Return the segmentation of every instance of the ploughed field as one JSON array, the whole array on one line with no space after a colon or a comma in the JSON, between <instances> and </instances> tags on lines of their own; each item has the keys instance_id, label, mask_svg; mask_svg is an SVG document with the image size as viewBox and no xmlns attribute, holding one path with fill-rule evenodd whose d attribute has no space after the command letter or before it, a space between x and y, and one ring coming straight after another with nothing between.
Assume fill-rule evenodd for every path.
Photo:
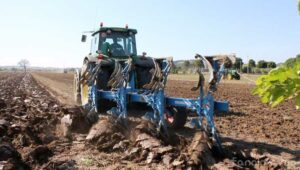
<instances>
[{"instance_id":1,"label":"ploughed field","mask_svg":"<svg viewBox=\"0 0 300 170\"><path fill-rule=\"evenodd\" d=\"M271 108L265 104L262 104L257 96L253 96L251 92L255 85L250 83L249 84L231 83L231 84L227 82L223 84L221 83L217 91L214 95L216 99L229 101L230 109L230 113L219 113L215 118L216 124L218 125L218 129L223 135L230 136L237 138L245 138L250 141L261 142L280 145L291 149L298 150L300 149L300 127L298 123L300 120L300 111L295 109L295 103L292 101L288 101L275 108ZM195 82L189 81L177 81L169 80L167 87L167 95L189 98L197 97L197 93L190 90Z\"/></svg>"},{"instance_id":2,"label":"ploughed field","mask_svg":"<svg viewBox=\"0 0 300 170\"><path fill-rule=\"evenodd\" d=\"M232 136L238 138L247 138L247 140L257 141L281 145L291 149L300 150L300 127L297 122L300 122L300 111L295 109L294 101L288 101L275 108L271 108L265 104L261 103L259 98L250 94L255 85L254 83L250 81L241 83L235 80L230 81L226 81L218 86L218 90L214 95L217 100L225 100L229 101L230 109L229 113L218 113L215 119L218 126L219 131L224 135ZM55 88L58 88L71 97L67 99L72 101L73 95L72 88L73 78L73 74L49 73L34 73L34 76L38 78L44 84L51 83L47 86L55 92ZM168 81L166 89L166 95L187 98L194 98L198 96L198 92L191 91L190 89L197 83L195 79L190 81L172 80L177 78L172 75L170 80ZM61 86L60 84L65 84L65 86Z\"/></svg>"},{"instance_id":3,"label":"ploughed field","mask_svg":"<svg viewBox=\"0 0 300 170\"><path fill-rule=\"evenodd\" d=\"M299 128L300 112L295 110L292 102L287 102L276 108L271 109L267 106L260 103L258 98L251 95L250 91L254 86L250 83L223 83L214 96L218 99L230 101L230 113L217 113L215 120L222 139L225 153L222 157L211 148L210 141L205 133L199 130L187 127L171 134L171 142L157 135L152 124L144 121L139 116L132 116L126 124L117 121L108 116L101 116L98 120L92 119L93 115L87 115L79 106L75 106L72 97L73 75L57 73L25 73L0 72L0 166L4 169L107 169L119 169L126 168L137 169L194 168L199 169L200 167L220 169L231 168L239 169L246 168L282 168L286 166L290 168L298 168L300 159L300 141ZM166 91L166 95L182 97L197 97L196 93L189 90L195 82L189 81L169 80ZM142 111L144 108L136 108L129 113Z\"/></svg>"}]
</instances>

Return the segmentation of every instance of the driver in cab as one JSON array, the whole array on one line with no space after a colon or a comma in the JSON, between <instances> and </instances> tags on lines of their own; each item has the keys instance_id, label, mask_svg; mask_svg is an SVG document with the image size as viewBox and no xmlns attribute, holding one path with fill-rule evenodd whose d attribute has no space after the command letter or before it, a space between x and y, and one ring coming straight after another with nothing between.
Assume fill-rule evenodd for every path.
<instances>
[{"instance_id":1,"label":"driver in cab","mask_svg":"<svg viewBox=\"0 0 300 170\"><path fill-rule=\"evenodd\" d=\"M115 36L113 39L113 42L110 46L110 51L113 57L114 56L125 56L125 52L122 46L122 44L121 46L118 42L118 40Z\"/></svg>"},{"instance_id":2,"label":"driver in cab","mask_svg":"<svg viewBox=\"0 0 300 170\"><path fill-rule=\"evenodd\" d=\"M118 38L116 37L111 38L113 39L113 43L111 45L108 41L107 43L107 37L106 33L102 33L101 36L103 40L103 43L101 47L101 52L106 55L113 56L125 56L125 52L122 46L118 42Z\"/></svg>"}]
</instances>

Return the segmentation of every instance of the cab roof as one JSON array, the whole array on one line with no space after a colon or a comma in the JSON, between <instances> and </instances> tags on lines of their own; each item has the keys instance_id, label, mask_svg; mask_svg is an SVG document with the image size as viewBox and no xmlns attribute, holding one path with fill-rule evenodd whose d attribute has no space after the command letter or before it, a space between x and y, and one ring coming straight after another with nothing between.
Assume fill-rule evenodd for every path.
<instances>
[{"instance_id":1,"label":"cab roof","mask_svg":"<svg viewBox=\"0 0 300 170\"><path fill-rule=\"evenodd\" d=\"M93 36L98 33L101 32L105 32L109 30L111 30L113 32L131 32L135 34L137 33L137 30L135 29L126 28L118 27L102 27L97 31L96 31L91 35Z\"/></svg>"}]
</instances>

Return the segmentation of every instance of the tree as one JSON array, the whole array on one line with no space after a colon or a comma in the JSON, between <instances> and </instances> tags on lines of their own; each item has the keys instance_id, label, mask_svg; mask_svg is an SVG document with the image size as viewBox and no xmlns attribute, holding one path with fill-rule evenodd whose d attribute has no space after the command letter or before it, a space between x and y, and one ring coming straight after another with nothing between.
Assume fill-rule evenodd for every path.
<instances>
[{"instance_id":1,"label":"tree","mask_svg":"<svg viewBox=\"0 0 300 170\"><path fill-rule=\"evenodd\" d=\"M260 69L255 67L254 69L253 67L253 72L256 74L261 74L261 70Z\"/></svg>"},{"instance_id":2,"label":"tree","mask_svg":"<svg viewBox=\"0 0 300 170\"><path fill-rule=\"evenodd\" d=\"M190 66L190 62L191 61L187 60L185 61L184 62L184 67L187 68Z\"/></svg>"},{"instance_id":3,"label":"tree","mask_svg":"<svg viewBox=\"0 0 300 170\"><path fill-rule=\"evenodd\" d=\"M264 60L260 60L259 62L258 60L257 67L260 68L267 68L267 62Z\"/></svg>"},{"instance_id":4,"label":"tree","mask_svg":"<svg viewBox=\"0 0 300 170\"><path fill-rule=\"evenodd\" d=\"M252 59L250 59L248 63L248 66L251 68L256 67L256 64L254 60Z\"/></svg>"},{"instance_id":5,"label":"tree","mask_svg":"<svg viewBox=\"0 0 300 170\"><path fill-rule=\"evenodd\" d=\"M284 65L288 67L292 67L294 64L296 60L295 58L290 58L284 62Z\"/></svg>"},{"instance_id":6,"label":"tree","mask_svg":"<svg viewBox=\"0 0 300 170\"><path fill-rule=\"evenodd\" d=\"M196 68L203 67L203 62L202 64L201 60L195 60L194 63L193 63Z\"/></svg>"},{"instance_id":7,"label":"tree","mask_svg":"<svg viewBox=\"0 0 300 170\"><path fill-rule=\"evenodd\" d=\"M234 65L234 68L239 69L241 69L241 66L244 64L241 58L236 58L236 61Z\"/></svg>"},{"instance_id":8,"label":"tree","mask_svg":"<svg viewBox=\"0 0 300 170\"><path fill-rule=\"evenodd\" d=\"M26 73L27 70L28 65L29 67L29 61L25 59L23 59L19 61L18 64L19 66L23 68Z\"/></svg>"},{"instance_id":9,"label":"tree","mask_svg":"<svg viewBox=\"0 0 300 170\"><path fill-rule=\"evenodd\" d=\"M175 65L173 65L170 72L173 74L178 74L178 67Z\"/></svg>"},{"instance_id":10,"label":"tree","mask_svg":"<svg viewBox=\"0 0 300 170\"><path fill-rule=\"evenodd\" d=\"M272 62L267 62L267 68L276 68L276 66L277 66L275 62L271 61Z\"/></svg>"},{"instance_id":11,"label":"tree","mask_svg":"<svg viewBox=\"0 0 300 170\"><path fill-rule=\"evenodd\" d=\"M242 68L242 73L247 73L252 72L252 67L250 67L247 65L243 65Z\"/></svg>"},{"instance_id":12,"label":"tree","mask_svg":"<svg viewBox=\"0 0 300 170\"><path fill-rule=\"evenodd\" d=\"M300 60L300 55L299 54L295 57L297 58L290 58L284 62L284 65L288 67L293 67L298 60Z\"/></svg>"}]
</instances>

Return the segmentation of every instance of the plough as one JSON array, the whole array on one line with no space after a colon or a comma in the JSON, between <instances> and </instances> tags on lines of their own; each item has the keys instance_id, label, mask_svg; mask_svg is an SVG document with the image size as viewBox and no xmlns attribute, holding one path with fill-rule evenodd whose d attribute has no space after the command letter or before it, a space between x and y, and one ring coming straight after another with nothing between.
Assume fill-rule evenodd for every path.
<instances>
[{"instance_id":1,"label":"plough","mask_svg":"<svg viewBox=\"0 0 300 170\"><path fill-rule=\"evenodd\" d=\"M158 131L168 137L168 128L180 128L184 126L186 122L188 114L192 112L198 115L191 120L192 125L205 130L209 133L219 148L221 148L221 143L214 123L213 116L215 110L226 112L228 111L228 102L214 101L213 92L217 90L217 86L222 78L225 66L231 61L227 59L217 59L210 57L206 57L196 54L195 59L200 60L202 66L198 68L199 80L197 86L192 88L195 93L199 93L198 97L194 99L173 97L166 96L164 91L167 82L167 78L173 63L172 58L154 58L146 56L146 54L140 55L136 54L135 34L137 33L136 29L108 27L104 27L101 25L100 29L92 34L92 38L91 53L85 57L82 69L75 72L74 89L76 101L85 108L88 112L101 113L106 112L115 116L121 120L125 120L128 116L128 104L135 103L145 103L151 107L151 111L146 112L143 118L155 123ZM205 78L204 71L209 71L208 85L205 87ZM111 101L113 105L107 108L106 101ZM86 41L86 35L82 35L82 41Z\"/></svg>"}]
</instances>

